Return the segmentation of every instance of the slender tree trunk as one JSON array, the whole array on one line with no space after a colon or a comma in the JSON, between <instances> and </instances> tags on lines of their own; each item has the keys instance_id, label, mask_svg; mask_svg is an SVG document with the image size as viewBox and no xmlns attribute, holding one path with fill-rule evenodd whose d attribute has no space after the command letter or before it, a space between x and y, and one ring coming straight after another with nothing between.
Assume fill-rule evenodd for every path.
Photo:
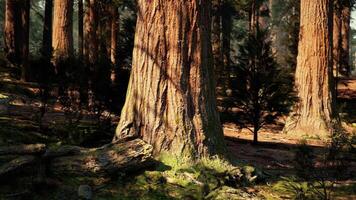
<instances>
[{"instance_id":1,"label":"slender tree trunk","mask_svg":"<svg viewBox=\"0 0 356 200\"><path fill-rule=\"evenodd\" d=\"M164 151L183 157L193 158L225 152L225 147L222 130L216 107L215 98L215 87L213 78L213 64L211 44L211 36L210 1L188 0L182 1L138 0L138 19L136 29L132 71L126 100L114 140L132 136L140 137L153 146L156 155Z\"/></svg>"},{"instance_id":2,"label":"slender tree trunk","mask_svg":"<svg viewBox=\"0 0 356 200\"><path fill-rule=\"evenodd\" d=\"M221 0L215 0L213 1L212 2L213 13L212 22L212 44L214 63L214 70L216 83L219 84L216 86L221 86L221 80L222 74L224 70L223 56L222 51L222 36L221 38L222 32L222 4Z\"/></svg>"},{"instance_id":3,"label":"slender tree trunk","mask_svg":"<svg viewBox=\"0 0 356 200\"><path fill-rule=\"evenodd\" d=\"M46 58L50 58L52 53L51 54L52 50L52 26L53 8L53 0L46 0L45 3L45 13L43 30L42 49L42 55L46 57Z\"/></svg>"},{"instance_id":4,"label":"slender tree trunk","mask_svg":"<svg viewBox=\"0 0 356 200\"><path fill-rule=\"evenodd\" d=\"M111 50L110 59L113 65L116 66L117 64L117 53L118 49L117 48L118 38L119 20L118 8L114 5L112 5L110 10L112 19L111 22Z\"/></svg>"},{"instance_id":5,"label":"slender tree trunk","mask_svg":"<svg viewBox=\"0 0 356 200\"><path fill-rule=\"evenodd\" d=\"M230 12L224 12L222 15L222 46L223 62L222 73L224 86L229 88L229 75L231 60L231 53L230 55L231 49L231 43L232 23L232 16ZM226 10L230 10L228 3L224 1L224 6Z\"/></svg>"},{"instance_id":6,"label":"slender tree trunk","mask_svg":"<svg viewBox=\"0 0 356 200\"><path fill-rule=\"evenodd\" d=\"M21 66L22 64L21 75L21 80L25 81L27 77L27 70L29 66L29 33L30 13L30 0L24 0L26 1L21 1L21 33L20 31L21 37L20 36L21 42L21 53L22 61Z\"/></svg>"},{"instance_id":7,"label":"slender tree trunk","mask_svg":"<svg viewBox=\"0 0 356 200\"><path fill-rule=\"evenodd\" d=\"M299 101L294 111L288 120L285 129L286 133L302 135L312 135L329 136L331 131L338 122L335 111L334 100L332 70L332 24L333 20L332 11L332 0L301 0L301 16L299 50L297 61L296 80L296 87Z\"/></svg>"},{"instance_id":8,"label":"slender tree trunk","mask_svg":"<svg viewBox=\"0 0 356 200\"><path fill-rule=\"evenodd\" d=\"M98 27L97 24L97 1L95 0L86 0L85 24L84 36L85 38L85 47L84 49L85 59L87 63L91 64L95 63L98 57L98 45L97 32L96 32Z\"/></svg>"},{"instance_id":9,"label":"slender tree trunk","mask_svg":"<svg viewBox=\"0 0 356 200\"><path fill-rule=\"evenodd\" d=\"M348 2L344 6L341 13L341 43L342 43L341 47L341 51L340 70L344 75L349 76L351 72L350 67L350 62L349 64L350 58L350 28L351 16L351 12L350 1L345 1Z\"/></svg>"},{"instance_id":10,"label":"slender tree trunk","mask_svg":"<svg viewBox=\"0 0 356 200\"><path fill-rule=\"evenodd\" d=\"M84 18L84 13L83 0L78 0L78 47L79 57L82 58L83 58L84 52L84 32L83 30L84 26L83 22Z\"/></svg>"},{"instance_id":11,"label":"slender tree trunk","mask_svg":"<svg viewBox=\"0 0 356 200\"><path fill-rule=\"evenodd\" d=\"M334 6L333 15L333 68L334 76L337 77L340 68L341 52L342 40L341 35L341 7L340 3L335 2Z\"/></svg>"},{"instance_id":12,"label":"slender tree trunk","mask_svg":"<svg viewBox=\"0 0 356 200\"><path fill-rule=\"evenodd\" d=\"M259 22L258 18L257 9L257 4L256 0L252 0L251 5L251 6L249 14L249 32L253 34L255 33L258 25L258 20Z\"/></svg>"},{"instance_id":13,"label":"slender tree trunk","mask_svg":"<svg viewBox=\"0 0 356 200\"><path fill-rule=\"evenodd\" d=\"M53 33L53 39L52 43L53 53L53 60L56 67L56 62L60 59L65 59L73 55L73 20L72 22L73 15L73 0L54 0L54 4Z\"/></svg>"}]
</instances>

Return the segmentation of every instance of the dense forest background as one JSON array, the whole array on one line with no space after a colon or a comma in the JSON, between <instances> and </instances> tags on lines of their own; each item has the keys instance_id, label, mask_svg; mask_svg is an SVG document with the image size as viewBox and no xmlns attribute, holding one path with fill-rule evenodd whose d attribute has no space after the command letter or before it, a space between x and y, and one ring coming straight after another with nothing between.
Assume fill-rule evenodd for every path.
<instances>
[{"instance_id":1,"label":"dense forest background","mask_svg":"<svg viewBox=\"0 0 356 200\"><path fill-rule=\"evenodd\" d=\"M136 0L0 0L0 199L222 199L283 199L310 200L356 199L355 161L356 135L356 29L354 18L355 0Z\"/></svg>"}]
</instances>

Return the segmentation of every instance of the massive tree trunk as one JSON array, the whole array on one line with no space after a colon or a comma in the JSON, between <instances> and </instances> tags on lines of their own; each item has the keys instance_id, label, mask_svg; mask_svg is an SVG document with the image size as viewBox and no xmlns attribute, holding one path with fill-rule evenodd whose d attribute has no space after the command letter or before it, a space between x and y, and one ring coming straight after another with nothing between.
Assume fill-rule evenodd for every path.
<instances>
[{"instance_id":1,"label":"massive tree trunk","mask_svg":"<svg viewBox=\"0 0 356 200\"><path fill-rule=\"evenodd\" d=\"M43 30L42 49L42 55L46 57L46 58L50 58L52 53L52 45L51 47L52 41L52 25L53 7L53 0L46 0L45 3L45 10L44 23Z\"/></svg>"},{"instance_id":2,"label":"massive tree trunk","mask_svg":"<svg viewBox=\"0 0 356 200\"><path fill-rule=\"evenodd\" d=\"M299 102L286 124L285 131L290 134L307 135L316 135L329 136L330 131L334 128L335 123L338 123L335 111L334 104L332 69L332 0L301 0L301 16L299 50L297 61L296 80L296 86Z\"/></svg>"},{"instance_id":3,"label":"massive tree trunk","mask_svg":"<svg viewBox=\"0 0 356 200\"><path fill-rule=\"evenodd\" d=\"M79 57L82 58L83 58L84 52L84 32L83 30L84 26L83 22L84 18L84 13L83 0L78 0L78 47Z\"/></svg>"},{"instance_id":4,"label":"massive tree trunk","mask_svg":"<svg viewBox=\"0 0 356 200\"><path fill-rule=\"evenodd\" d=\"M210 12L210 1L187 0L182 1L138 0L138 18L136 30L132 70L126 100L114 140L131 136L141 137L148 143L153 145L155 155L167 151L178 156L194 158L214 154L223 153L225 149L222 130L216 107L215 96L215 87L213 77L213 64L210 36L211 27Z\"/></svg>"},{"instance_id":5,"label":"massive tree trunk","mask_svg":"<svg viewBox=\"0 0 356 200\"><path fill-rule=\"evenodd\" d=\"M346 1L344 6L341 12L341 42L342 40L341 51L340 70L344 75L349 76L351 72L350 67L349 59L350 55L350 32L351 12L351 8L350 1Z\"/></svg>"},{"instance_id":6,"label":"massive tree trunk","mask_svg":"<svg viewBox=\"0 0 356 200\"><path fill-rule=\"evenodd\" d=\"M5 37L4 36L5 42L5 51L7 59L13 64L21 66L21 79L25 80L27 65L28 65L29 43L29 25L30 5L30 1L28 0L23 1L19 0L6 0L5 17L5 25L4 29Z\"/></svg>"},{"instance_id":7,"label":"massive tree trunk","mask_svg":"<svg viewBox=\"0 0 356 200\"><path fill-rule=\"evenodd\" d=\"M73 15L73 0L54 0L54 7L53 30L53 36L52 47L54 52L53 56L54 64L60 59L65 59L73 55L73 20L72 22Z\"/></svg>"}]
</instances>

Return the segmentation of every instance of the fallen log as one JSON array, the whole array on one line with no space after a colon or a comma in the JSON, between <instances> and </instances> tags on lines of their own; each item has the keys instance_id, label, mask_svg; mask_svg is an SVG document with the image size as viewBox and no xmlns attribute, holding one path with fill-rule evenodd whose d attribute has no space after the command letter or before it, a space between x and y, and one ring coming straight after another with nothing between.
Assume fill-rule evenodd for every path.
<instances>
[{"instance_id":1,"label":"fallen log","mask_svg":"<svg viewBox=\"0 0 356 200\"><path fill-rule=\"evenodd\" d=\"M0 177L6 176L10 174L25 168L26 167L32 164L36 163L37 160L36 156L21 156L5 164L0 167Z\"/></svg>"},{"instance_id":2,"label":"fallen log","mask_svg":"<svg viewBox=\"0 0 356 200\"><path fill-rule=\"evenodd\" d=\"M94 149L74 148L66 148L68 151L58 150L62 153L57 154L66 153L66 154L73 153L73 155L69 155L53 158L50 162L49 171L55 176L67 175L80 176L87 176L96 177L112 175L120 172L121 173L137 170L147 167L153 164L152 154L153 150L152 146L139 139L135 139L130 141L123 141L107 145L103 147ZM56 152L52 152L51 155L56 155Z\"/></svg>"},{"instance_id":3,"label":"fallen log","mask_svg":"<svg viewBox=\"0 0 356 200\"><path fill-rule=\"evenodd\" d=\"M29 144L27 145L26 144L22 145L8 146L0 147L0 155L20 155L37 154L43 154L46 150L46 145L44 144Z\"/></svg>"}]
</instances>

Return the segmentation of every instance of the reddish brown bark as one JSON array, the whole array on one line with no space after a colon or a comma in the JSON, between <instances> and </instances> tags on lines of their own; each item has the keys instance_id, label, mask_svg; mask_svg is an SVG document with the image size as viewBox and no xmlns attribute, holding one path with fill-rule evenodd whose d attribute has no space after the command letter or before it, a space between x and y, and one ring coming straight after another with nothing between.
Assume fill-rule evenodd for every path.
<instances>
[{"instance_id":1,"label":"reddish brown bark","mask_svg":"<svg viewBox=\"0 0 356 200\"><path fill-rule=\"evenodd\" d=\"M286 124L285 131L290 134L307 135L316 135L329 136L331 131L338 122L335 111L333 90L332 63L332 4L331 0L301 0L301 16L299 48L296 73L295 78L297 93L299 98L299 102L295 108L294 112L290 117Z\"/></svg>"},{"instance_id":2,"label":"reddish brown bark","mask_svg":"<svg viewBox=\"0 0 356 200\"><path fill-rule=\"evenodd\" d=\"M110 59L114 66L118 65L117 64L117 49L119 25L119 17L118 8L114 5L112 5L110 11L112 19L111 22L111 46Z\"/></svg>"},{"instance_id":3,"label":"reddish brown bark","mask_svg":"<svg viewBox=\"0 0 356 200\"><path fill-rule=\"evenodd\" d=\"M340 70L344 75L349 76L351 72L350 63L349 64L350 58L350 31L351 13L350 2L346 1L341 13L341 51Z\"/></svg>"},{"instance_id":4,"label":"reddish brown bark","mask_svg":"<svg viewBox=\"0 0 356 200\"><path fill-rule=\"evenodd\" d=\"M26 75L26 71L28 63L29 45L29 23L30 1L28 0L23 1L19 0L6 0L5 7L5 22L4 29L5 51L7 59L12 63L21 66L21 79L25 81Z\"/></svg>"},{"instance_id":5,"label":"reddish brown bark","mask_svg":"<svg viewBox=\"0 0 356 200\"><path fill-rule=\"evenodd\" d=\"M73 23L72 19L73 15L73 0L54 0L54 11L53 16L54 14L53 23L53 39L52 43L53 53L53 59L55 63L59 59L65 59L73 55Z\"/></svg>"},{"instance_id":6,"label":"reddish brown bark","mask_svg":"<svg viewBox=\"0 0 356 200\"><path fill-rule=\"evenodd\" d=\"M84 33L84 41L85 39L84 46L84 53L86 62L92 64L97 60L98 56L98 45L97 32L96 32L98 27L97 23L98 19L97 12L97 1L95 0L86 0L85 24Z\"/></svg>"},{"instance_id":7,"label":"reddish brown bark","mask_svg":"<svg viewBox=\"0 0 356 200\"><path fill-rule=\"evenodd\" d=\"M210 27L210 1L187 0L182 1L138 0L138 19L136 29L132 71L126 100L116 132L115 139L133 136L140 137L153 146L156 155L164 151L177 155L191 158L220 153L225 151L222 129L216 107L215 98L215 85L212 79L213 73Z\"/></svg>"}]
</instances>

